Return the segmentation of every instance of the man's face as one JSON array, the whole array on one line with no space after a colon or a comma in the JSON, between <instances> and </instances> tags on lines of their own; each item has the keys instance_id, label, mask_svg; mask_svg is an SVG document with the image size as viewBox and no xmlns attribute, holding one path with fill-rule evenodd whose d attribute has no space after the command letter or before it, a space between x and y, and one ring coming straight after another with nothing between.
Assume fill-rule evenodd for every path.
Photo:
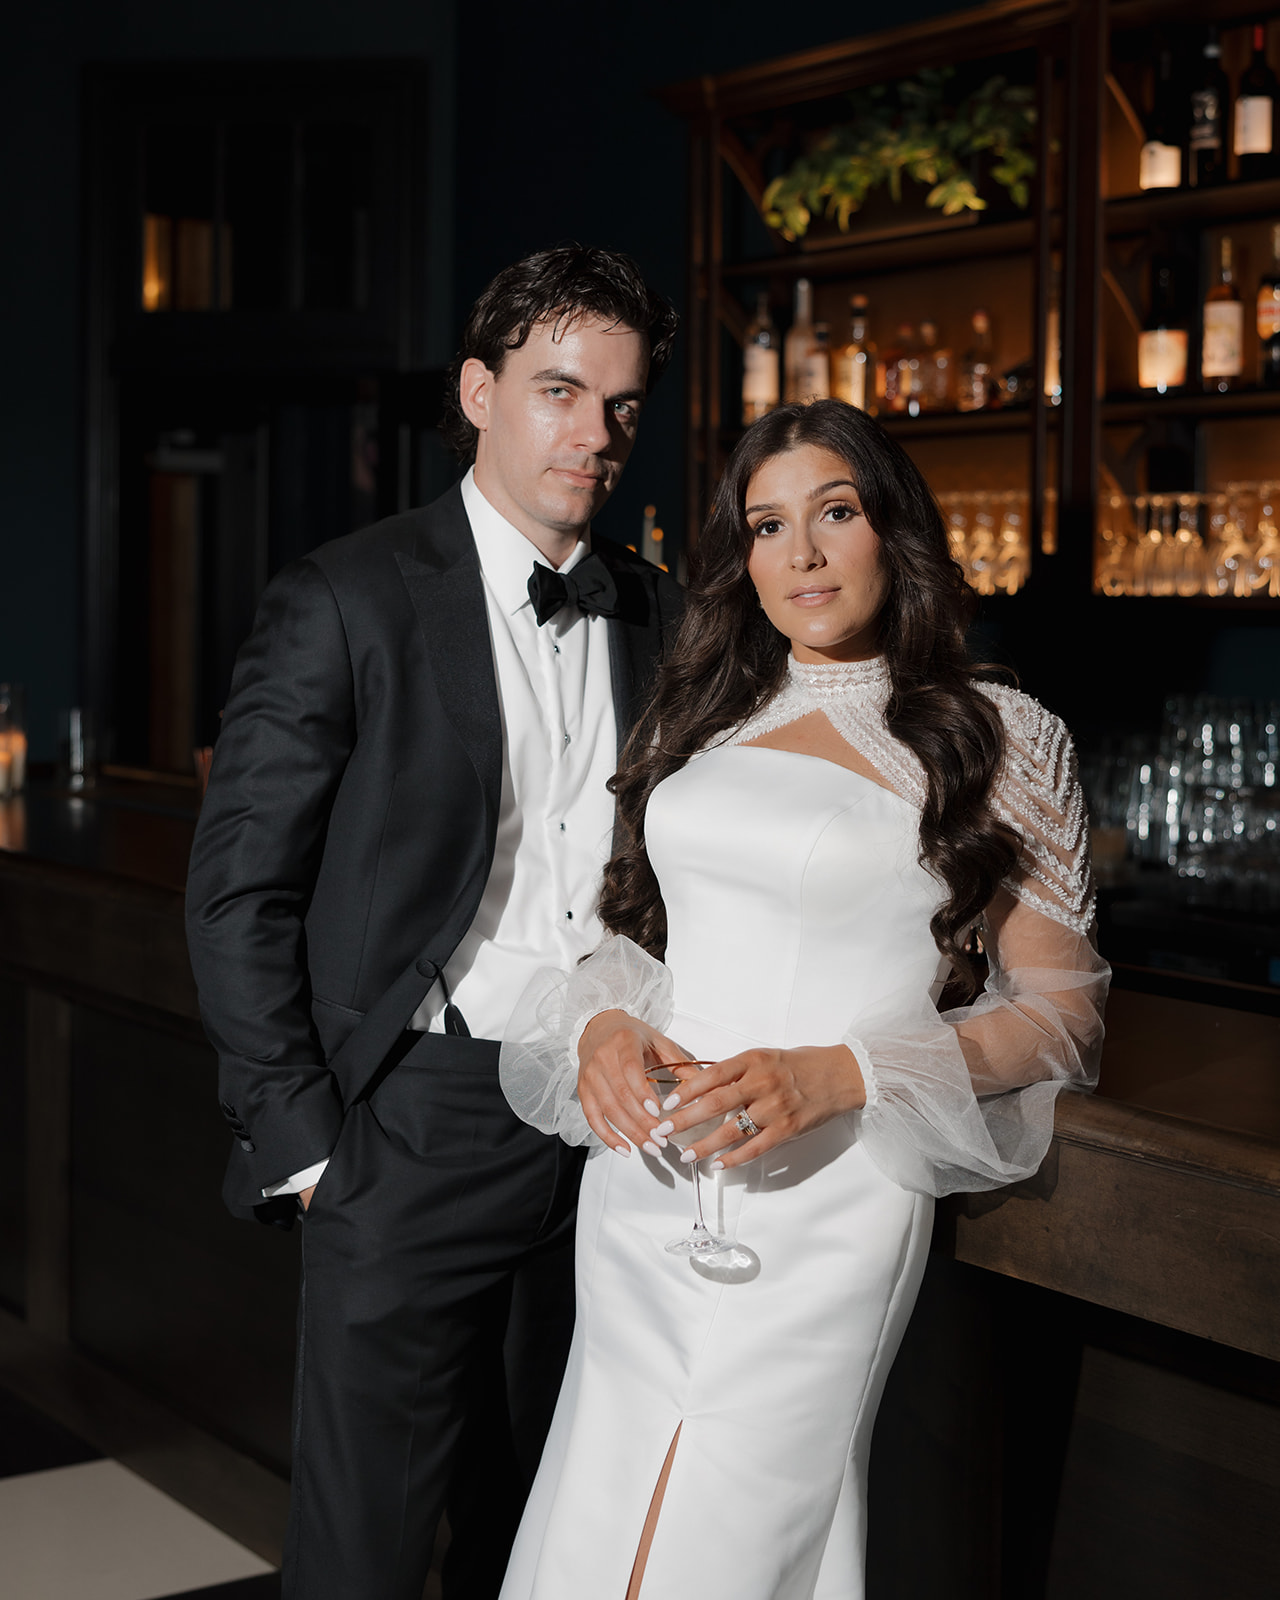
<instances>
[{"instance_id":1,"label":"man's face","mask_svg":"<svg viewBox=\"0 0 1280 1600\"><path fill-rule=\"evenodd\" d=\"M535 326L523 347L509 352L498 376L473 357L463 364L460 391L463 412L479 431L475 471L476 483L490 503L552 559L564 559L615 488L634 443L648 369L647 337L624 325L584 317L557 331L554 319Z\"/></svg>"}]
</instances>

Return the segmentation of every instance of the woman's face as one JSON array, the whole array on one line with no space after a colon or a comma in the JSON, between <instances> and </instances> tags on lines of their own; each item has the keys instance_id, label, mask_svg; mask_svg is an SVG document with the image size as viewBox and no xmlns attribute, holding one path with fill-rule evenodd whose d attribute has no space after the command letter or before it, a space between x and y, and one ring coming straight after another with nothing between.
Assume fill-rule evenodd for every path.
<instances>
[{"instance_id":1,"label":"woman's face","mask_svg":"<svg viewBox=\"0 0 1280 1600\"><path fill-rule=\"evenodd\" d=\"M849 464L825 448L805 444L770 458L754 472L747 487L745 516L754 536L747 567L769 621L791 640L795 659L805 661L865 659L878 653L877 621L889 588L880 557L880 540L865 518Z\"/></svg>"}]
</instances>

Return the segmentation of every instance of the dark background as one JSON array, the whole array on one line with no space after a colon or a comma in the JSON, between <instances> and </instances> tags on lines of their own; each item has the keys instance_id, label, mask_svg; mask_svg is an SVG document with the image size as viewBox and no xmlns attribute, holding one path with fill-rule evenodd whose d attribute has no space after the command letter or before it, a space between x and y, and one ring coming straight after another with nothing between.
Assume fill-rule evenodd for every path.
<instances>
[{"instance_id":1,"label":"dark background","mask_svg":"<svg viewBox=\"0 0 1280 1600\"><path fill-rule=\"evenodd\" d=\"M790 8L769 0L653 0L633 6L595 0L535 5L504 0L458 6L446 0L43 0L8 17L0 60L0 230L0 393L0 679L26 683L32 756L51 758L57 707L79 703L82 416L80 109L82 70L87 63L153 60L406 58L429 61L432 81L428 191L429 365L445 365L467 306L497 269L530 250L571 237L634 253L655 285L684 307L685 145L683 125L650 92L664 84L955 9L950 0L903 0L891 18L867 0L814 0ZM646 414L642 440L601 530L634 540L645 503L654 503L666 528L677 530L683 483L683 364L679 356Z\"/></svg>"}]
</instances>

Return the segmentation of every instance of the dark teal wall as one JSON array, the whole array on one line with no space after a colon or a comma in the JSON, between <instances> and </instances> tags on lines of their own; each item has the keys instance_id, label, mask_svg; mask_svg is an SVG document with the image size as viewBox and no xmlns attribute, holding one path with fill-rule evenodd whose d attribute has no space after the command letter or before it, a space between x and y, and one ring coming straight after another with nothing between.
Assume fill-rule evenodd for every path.
<instances>
[{"instance_id":1,"label":"dark teal wall","mask_svg":"<svg viewBox=\"0 0 1280 1600\"><path fill-rule=\"evenodd\" d=\"M43 0L7 20L0 56L0 323L4 408L0 416L0 678L26 682L34 758L51 756L57 709L79 700L80 566L82 454L81 423L79 104L82 67L87 63L155 59L413 57L433 62L431 268L438 292L431 359L444 361L452 337L454 0L174 0Z\"/></svg>"},{"instance_id":2,"label":"dark teal wall","mask_svg":"<svg viewBox=\"0 0 1280 1600\"><path fill-rule=\"evenodd\" d=\"M27 683L34 756L51 755L56 708L78 701L81 505L79 92L84 63L152 59L395 56L426 58L435 63L430 234L435 295L432 360L447 360L460 313L495 270L529 249L572 236L630 250L678 305L684 298L684 148L682 124L650 96L655 86L956 8L945 0L904 0L891 19L868 0L817 0L789 9L769 0L648 0L642 5L498 0L459 6L448 0L43 0L9 21L0 60L0 316L4 409L0 424L0 676ZM646 418L643 441L605 526L630 536L647 500L674 519L682 499L682 372L677 362Z\"/></svg>"}]
</instances>

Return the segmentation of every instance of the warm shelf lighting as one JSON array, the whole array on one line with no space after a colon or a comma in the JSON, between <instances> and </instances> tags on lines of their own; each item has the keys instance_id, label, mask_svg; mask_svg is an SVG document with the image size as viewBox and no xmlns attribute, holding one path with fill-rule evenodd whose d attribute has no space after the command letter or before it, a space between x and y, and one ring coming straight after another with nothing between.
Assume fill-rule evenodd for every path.
<instances>
[{"instance_id":1,"label":"warm shelf lighting","mask_svg":"<svg viewBox=\"0 0 1280 1600\"><path fill-rule=\"evenodd\" d=\"M148 213L144 218L142 305L145 312L170 310L172 297L172 220L168 217Z\"/></svg>"}]
</instances>

